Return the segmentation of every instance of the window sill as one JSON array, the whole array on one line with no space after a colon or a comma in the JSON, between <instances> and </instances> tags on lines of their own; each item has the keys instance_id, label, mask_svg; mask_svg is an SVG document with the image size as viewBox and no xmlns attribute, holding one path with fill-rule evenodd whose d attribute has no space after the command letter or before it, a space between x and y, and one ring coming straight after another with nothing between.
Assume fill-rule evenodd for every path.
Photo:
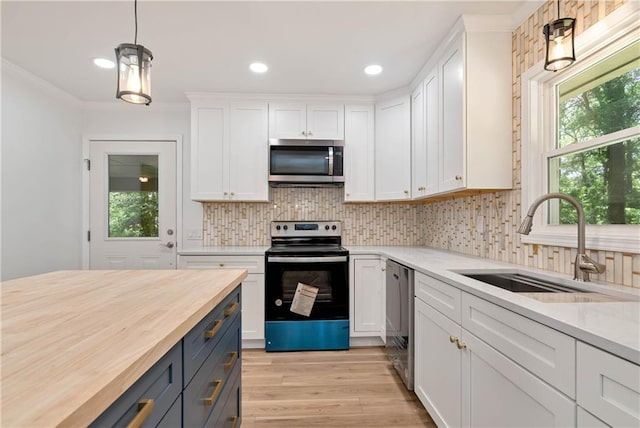
<instances>
[{"instance_id":1,"label":"window sill","mask_svg":"<svg viewBox=\"0 0 640 428\"><path fill-rule=\"evenodd\" d=\"M621 225L619 226L587 226L586 233L586 249L591 250L610 251L630 253L636 254L640 253L640 225ZM521 235L521 243L546 245L577 248L577 226L572 225L570 226L547 226L540 228L537 233L533 231L528 235Z\"/></svg>"}]
</instances>

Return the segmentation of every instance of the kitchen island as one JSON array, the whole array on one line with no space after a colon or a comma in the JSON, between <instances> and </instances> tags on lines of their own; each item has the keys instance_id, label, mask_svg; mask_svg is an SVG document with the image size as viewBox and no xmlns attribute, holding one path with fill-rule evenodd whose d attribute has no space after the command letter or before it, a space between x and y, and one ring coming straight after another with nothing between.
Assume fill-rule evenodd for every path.
<instances>
[{"instance_id":1,"label":"kitchen island","mask_svg":"<svg viewBox=\"0 0 640 428\"><path fill-rule=\"evenodd\" d=\"M8 427L58 426L86 426L92 422L163 357L180 343L183 338L235 290L246 276L246 270L226 269L222 270L160 271L61 271L9 281L2 283L2 368L1 425Z\"/></svg>"}]
</instances>

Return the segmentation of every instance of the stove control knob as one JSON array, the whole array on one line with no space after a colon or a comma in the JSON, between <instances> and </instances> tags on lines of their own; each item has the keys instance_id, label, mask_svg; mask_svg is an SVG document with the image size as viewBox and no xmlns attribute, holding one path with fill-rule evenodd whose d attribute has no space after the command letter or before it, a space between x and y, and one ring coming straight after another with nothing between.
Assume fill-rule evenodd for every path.
<instances>
[{"instance_id":1,"label":"stove control knob","mask_svg":"<svg viewBox=\"0 0 640 428\"><path fill-rule=\"evenodd\" d=\"M325 230L329 230L330 228L330 226L329 225L325 225Z\"/></svg>"},{"instance_id":2,"label":"stove control knob","mask_svg":"<svg viewBox=\"0 0 640 428\"><path fill-rule=\"evenodd\" d=\"M283 228L285 231L288 230L288 226L286 225L284 225Z\"/></svg>"},{"instance_id":3,"label":"stove control knob","mask_svg":"<svg viewBox=\"0 0 640 428\"><path fill-rule=\"evenodd\" d=\"M280 224L279 226L278 224L276 227L276 231L277 229L279 231L281 228Z\"/></svg>"},{"instance_id":4,"label":"stove control knob","mask_svg":"<svg viewBox=\"0 0 640 428\"><path fill-rule=\"evenodd\" d=\"M335 231L337 229L336 225L334 225L330 228L333 228L331 229Z\"/></svg>"}]
</instances>

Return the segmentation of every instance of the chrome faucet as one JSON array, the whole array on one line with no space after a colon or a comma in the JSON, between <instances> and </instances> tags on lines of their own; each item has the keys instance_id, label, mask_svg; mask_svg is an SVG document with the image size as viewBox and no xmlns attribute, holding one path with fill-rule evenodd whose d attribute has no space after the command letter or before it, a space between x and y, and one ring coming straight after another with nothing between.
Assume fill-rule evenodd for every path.
<instances>
[{"instance_id":1,"label":"chrome faucet","mask_svg":"<svg viewBox=\"0 0 640 428\"><path fill-rule=\"evenodd\" d=\"M538 198L532 203L525 217L517 231L517 233L528 235L532 228L533 216L540 204L547 200L555 198L565 200L574 206L577 212L578 220L578 244L577 253L574 266L574 280L587 282L590 281L589 274L594 273L599 274L605 272L605 265L596 262L585 254L585 226L584 211L580 203L574 198L568 195L560 193L549 193Z\"/></svg>"}]
</instances>

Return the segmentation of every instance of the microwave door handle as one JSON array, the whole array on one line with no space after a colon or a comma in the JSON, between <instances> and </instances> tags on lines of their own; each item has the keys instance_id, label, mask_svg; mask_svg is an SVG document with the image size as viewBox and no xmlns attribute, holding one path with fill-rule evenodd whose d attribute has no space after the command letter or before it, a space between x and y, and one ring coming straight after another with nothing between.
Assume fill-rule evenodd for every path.
<instances>
[{"instance_id":1,"label":"microwave door handle","mask_svg":"<svg viewBox=\"0 0 640 428\"><path fill-rule=\"evenodd\" d=\"M328 147L328 175L333 177L334 173L334 148L332 147Z\"/></svg>"}]
</instances>

